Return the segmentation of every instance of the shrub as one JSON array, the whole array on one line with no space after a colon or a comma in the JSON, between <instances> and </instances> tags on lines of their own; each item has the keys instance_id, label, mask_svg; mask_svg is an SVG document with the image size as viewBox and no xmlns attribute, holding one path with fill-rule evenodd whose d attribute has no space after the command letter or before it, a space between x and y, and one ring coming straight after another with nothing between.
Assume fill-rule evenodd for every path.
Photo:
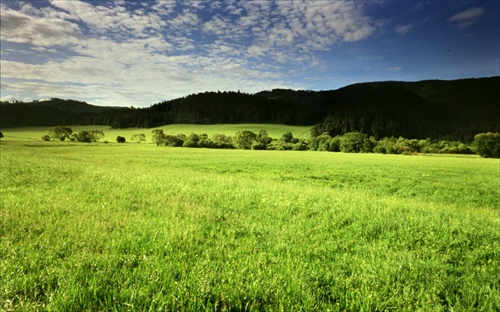
<instances>
[{"instance_id":1,"label":"shrub","mask_svg":"<svg viewBox=\"0 0 500 312\"><path fill-rule=\"evenodd\" d=\"M70 137L72 133L73 133L71 128L62 126L58 126L49 130L49 135L51 138L58 139L61 141L64 141L65 139Z\"/></svg>"},{"instance_id":2,"label":"shrub","mask_svg":"<svg viewBox=\"0 0 500 312\"><path fill-rule=\"evenodd\" d=\"M265 150L266 148L266 144L265 144L261 142L256 141L254 142L253 143L251 147L252 150Z\"/></svg>"},{"instance_id":3,"label":"shrub","mask_svg":"<svg viewBox=\"0 0 500 312\"><path fill-rule=\"evenodd\" d=\"M477 134L474 138L473 144L478 154L483 157L490 158L500 158L500 133L493 133L489 132L487 133L483 133Z\"/></svg>"},{"instance_id":4,"label":"shrub","mask_svg":"<svg viewBox=\"0 0 500 312\"><path fill-rule=\"evenodd\" d=\"M250 149L254 141L256 140L257 136L254 132L246 130L242 130L244 131L239 131L236 133L233 141L236 148L245 149Z\"/></svg>"},{"instance_id":5,"label":"shrub","mask_svg":"<svg viewBox=\"0 0 500 312\"><path fill-rule=\"evenodd\" d=\"M386 148L384 146L378 145L373 149L374 154L375 153L386 154L387 152Z\"/></svg>"},{"instance_id":6,"label":"shrub","mask_svg":"<svg viewBox=\"0 0 500 312\"><path fill-rule=\"evenodd\" d=\"M364 146L365 140L369 139L365 136L367 135L360 132L350 132L348 133L347 133L341 137L341 141L340 148L342 152L352 153L356 153L364 151Z\"/></svg>"},{"instance_id":7,"label":"shrub","mask_svg":"<svg viewBox=\"0 0 500 312\"><path fill-rule=\"evenodd\" d=\"M40 138L44 141L50 141L50 139L51 139L49 135L45 135Z\"/></svg>"},{"instance_id":8,"label":"shrub","mask_svg":"<svg viewBox=\"0 0 500 312\"><path fill-rule=\"evenodd\" d=\"M192 148L199 147L197 141L194 141L190 139L186 140L188 141L183 141L185 142L181 145L184 147L190 147Z\"/></svg>"},{"instance_id":9,"label":"shrub","mask_svg":"<svg viewBox=\"0 0 500 312\"><path fill-rule=\"evenodd\" d=\"M204 139L200 139L199 143L198 141L198 145L199 147L208 148L212 148L217 147L211 139L207 138L202 138Z\"/></svg>"},{"instance_id":10,"label":"shrub","mask_svg":"<svg viewBox=\"0 0 500 312\"><path fill-rule=\"evenodd\" d=\"M142 143L140 142L146 141L146 137L145 134L135 134L131 136L131 140L136 141L138 143Z\"/></svg>"},{"instance_id":11,"label":"shrub","mask_svg":"<svg viewBox=\"0 0 500 312\"><path fill-rule=\"evenodd\" d=\"M88 143L92 142L92 138L89 134L89 131L83 130L76 135L76 140L80 142L83 142Z\"/></svg>"},{"instance_id":12,"label":"shrub","mask_svg":"<svg viewBox=\"0 0 500 312\"><path fill-rule=\"evenodd\" d=\"M119 136L117 136L116 141L119 143L125 143L126 141L125 137Z\"/></svg>"}]
</instances>

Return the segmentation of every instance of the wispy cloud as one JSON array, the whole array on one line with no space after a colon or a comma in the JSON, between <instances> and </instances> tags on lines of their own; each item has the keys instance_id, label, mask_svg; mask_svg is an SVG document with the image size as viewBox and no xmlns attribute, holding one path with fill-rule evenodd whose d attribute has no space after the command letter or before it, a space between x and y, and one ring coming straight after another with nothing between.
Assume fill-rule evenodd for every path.
<instances>
[{"instance_id":1,"label":"wispy cloud","mask_svg":"<svg viewBox=\"0 0 500 312\"><path fill-rule=\"evenodd\" d=\"M450 18L449 17L448 22L456 24L457 27L462 30L467 28L471 26L477 22L480 16L484 14L484 9L480 7L474 7L476 8L471 8L461 12L454 15Z\"/></svg>"},{"instance_id":2,"label":"wispy cloud","mask_svg":"<svg viewBox=\"0 0 500 312\"><path fill-rule=\"evenodd\" d=\"M394 29L395 29L396 32L402 35L406 34L407 33L413 28L417 25L415 24L407 24L403 25L399 24L401 25L396 25Z\"/></svg>"}]
</instances>

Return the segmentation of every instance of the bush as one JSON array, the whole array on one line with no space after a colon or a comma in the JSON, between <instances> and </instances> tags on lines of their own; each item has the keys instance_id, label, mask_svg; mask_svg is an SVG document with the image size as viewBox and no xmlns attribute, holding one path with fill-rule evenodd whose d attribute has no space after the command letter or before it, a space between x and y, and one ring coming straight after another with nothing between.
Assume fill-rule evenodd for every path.
<instances>
[{"instance_id":1,"label":"bush","mask_svg":"<svg viewBox=\"0 0 500 312\"><path fill-rule=\"evenodd\" d=\"M217 147L211 139L207 138L202 138L204 139L200 139L199 143L198 141L198 145L199 147L208 148L212 148Z\"/></svg>"},{"instance_id":2,"label":"bush","mask_svg":"<svg viewBox=\"0 0 500 312\"><path fill-rule=\"evenodd\" d=\"M140 142L146 141L146 137L145 134L135 134L131 136L131 140L134 141L138 142L136 143L142 143Z\"/></svg>"},{"instance_id":3,"label":"bush","mask_svg":"<svg viewBox=\"0 0 500 312\"><path fill-rule=\"evenodd\" d=\"M253 143L251 147L252 150L266 150L266 144L265 144L261 142L256 141L254 142Z\"/></svg>"},{"instance_id":4,"label":"bush","mask_svg":"<svg viewBox=\"0 0 500 312\"><path fill-rule=\"evenodd\" d=\"M89 134L89 131L83 130L76 135L76 140L79 142L83 142L88 143L92 142L92 138Z\"/></svg>"},{"instance_id":5,"label":"bush","mask_svg":"<svg viewBox=\"0 0 500 312\"><path fill-rule=\"evenodd\" d=\"M194 141L190 139L186 140L188 141L183 141L185 142L181 145L184 147L189 147L194 148L198 147L198 145L197 141Z\"/></svg>"},{"instance_id":6,"label":"bush","mask_svg":"<svg viewBox=\"0 0 500 312\"><path fill-rule=\"evenodd\" d=\"M488 158L500 158L500 133L493 133L489 132L487 133L483 133L477 134L474 138L473 144L478 154L483 157Z\"/></svg>"},{"instance_id":7,"label":"bush","mask_svg":"<svg viewBox=\"0 0 500 312\"><path fill-rule=\"evenodd\" d=\"M386 148L384 146L378 145L373 149L374 154L375 153L386 154L387 152Z\"/></svg>"},{"instance_id":8,"label":"bush","mask_svg":"<svg viewBox=\"0 0 500 312\"><path fill-rule=\"evenodd\" d=\"M116 141L119 143L125 143L126 141L125 137L119 136L117 136Z\"/></svg>"},{"instance_id":9,"label":"bush","mask_svg":"<svg viewBox=\"0 0 500 312\"><path fill-rule=\"evenodd\" d=\"M49 136L54 139L59 139L60 141L64 141L65 139L70 137L72 134L73 133L71 128L62 126L58 126L49 130Z\"/></svg>"},{"instance_id":10,"label":"bush","mask_svg":"<svg viewBox=\"0 0 500 312\"><path fill-rule=\"evenodd\" d=\"M244 131L239 131L236 133L233 141L236 148L243 149L250 149L254 141L256 141L257 136L254 132L246 130L242 130Z\"/></svg>"},{"instance_id":11,"label":"bush","mask_svg":"<svg viewBox=\"0 0 500 312\"><path fill-rule=\"evenodd\" d=\"M51 139L49 135L45 135L40 138L44 141L50 141L50 139Z\"/></svg>"},{"instance_id":12,"label":"bush","mask_svg":"<svg viewBox=\"0 0 500 312\"><path fill-rule=\"evenodd\" d=\"M368 140L367 135L360 132L350 132L345 134L341 137L341 139L340 148L342 152L351 153L357 153L361 152L366 151L364 146L365 142L365 140Z\"/></svg>"}]
</instances>

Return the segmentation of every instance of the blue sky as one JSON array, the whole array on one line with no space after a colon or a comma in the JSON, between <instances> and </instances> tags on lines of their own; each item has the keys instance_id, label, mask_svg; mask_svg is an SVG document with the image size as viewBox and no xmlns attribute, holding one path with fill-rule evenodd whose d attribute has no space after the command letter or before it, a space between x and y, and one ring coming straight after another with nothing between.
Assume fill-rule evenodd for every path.
<instances>
[{"instance_id":1,"label":"blue sky","mask_svg":"<svg viewBox=\"0 0 500 312\"><path fill-rule=\"evenodd\" d=\"M17 1L1 0L1 100L31 100L55 97L80 100L98 105L146 107L158 102L205 91L239 91L251 93L278 88L321 90L336 89L357 82L394 80L410 81L500 76L499 54L500 1L492 1L269 1L101 1L55 0Z\"/></svg>"}]
</instances>

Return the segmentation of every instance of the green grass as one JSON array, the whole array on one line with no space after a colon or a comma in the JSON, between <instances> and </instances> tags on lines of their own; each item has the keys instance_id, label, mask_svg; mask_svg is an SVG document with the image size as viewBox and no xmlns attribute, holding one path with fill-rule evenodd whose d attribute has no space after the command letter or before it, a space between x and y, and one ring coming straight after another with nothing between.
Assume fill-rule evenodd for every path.
<instances>
[{"instance_id":1,"label":"green grass","mask_svg":"<svg viewBox=\"0 0 500 312\"><path fill-rule=\"evenodd\" d=\"M146 135L147 142L151 142L151 132L155 129L163 129L165 134L183 134L188 135L192 133L200 134L205 132L210 138L213 134L220 133L229 136L233 136L237 131L244 130L249 130L257 133L261 130L267 130L270 137L278 139L286 132L291 132L296 138L309 138L311 126L297 126L274 124L222 124L206 125L184 124L173 124L151 129L137 128L113 129L107 126L95 126L91 125L83 126L69 126L75 134L82 130L102 130L106 136L100 141L116 142L116 137L119 136L125 137L128 143L132 135L141 133ZM48 134L49 130L54 127L20 127L18 128L8 128L1 130L5 137L3 141L27 141L40 140L41 137Z\"/></svg>"},{"instance_id":2,"label":"green grass","mask_svg":"<svg viewBox=\"0 0 500 312\"><path fill-rule=\"evenodd\" d=\"M105 310L180 310L361 311L498 311L500 307L500 217L499 212L500 160L466 156L409 156L310 152L218 150L158 147L151 144L85 144L61 142L11 141L0 143L0 197L0 302L4 310L100 311Z\"/></svg>"}]
</instances>

